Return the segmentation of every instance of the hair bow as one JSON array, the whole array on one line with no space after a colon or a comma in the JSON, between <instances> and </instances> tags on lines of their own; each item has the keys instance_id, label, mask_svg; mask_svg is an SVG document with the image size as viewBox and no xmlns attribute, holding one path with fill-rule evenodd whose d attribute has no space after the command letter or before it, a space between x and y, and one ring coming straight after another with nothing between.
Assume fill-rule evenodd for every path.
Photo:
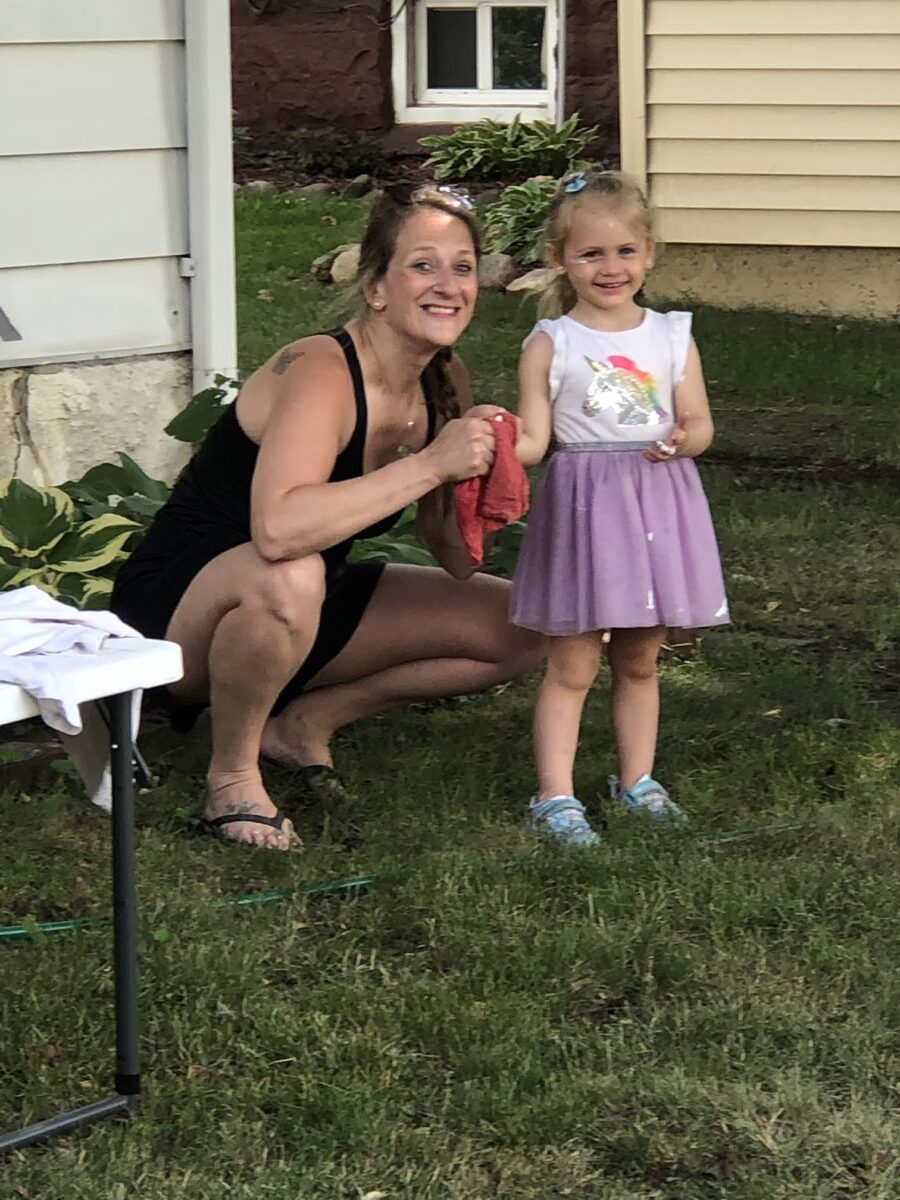
<instances>
[{"instance_id":1,"label":"hair bow","mask_svg":"<svg viewBox=\"0 0 900 1200\"><path fill-rule=\"evenodd\" d=\"M582 190L586 185L586 176L584 171L579 171L570 177L564 186L565 193L573 194Z\"/></svg>"}]
</instances>

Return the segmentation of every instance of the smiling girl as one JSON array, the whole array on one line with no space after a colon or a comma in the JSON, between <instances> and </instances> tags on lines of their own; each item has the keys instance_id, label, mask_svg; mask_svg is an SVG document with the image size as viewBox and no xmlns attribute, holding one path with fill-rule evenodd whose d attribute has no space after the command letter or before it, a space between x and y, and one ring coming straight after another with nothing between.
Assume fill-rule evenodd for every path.
<instances>
[{"instance_id":1,"label":"smiling girl","mask_svg":"<svg viewBox=\"0 0 900 1200\"><path fill-rule=\"evenodd\" d=\"M540 320L526 342L520 365L522 431L517 452L526 466L541 462L553 435L556 448L532 511L514 581L511 613L514 624L550 635L547 667L533 722L539 788L530 805L530 818L539 828L570 844L589 845L598 841L574 792L573 770L583 704L599 669L604 631L610 631L608 653L612 677L612 715L618 750L618 775L609 778L611 795L630 809L664 820L684 815L653 776L659 710L656 662L668 626L695 627L726 623L729 619L715 536L694 458L710 446L713 426L689 312L657 313L636 303L655 254L649 207L636 182L617 172L578 173L563 182L551 205L545 251L558 276L548 299L556 318Z\"/></svg>"}]
</instances>

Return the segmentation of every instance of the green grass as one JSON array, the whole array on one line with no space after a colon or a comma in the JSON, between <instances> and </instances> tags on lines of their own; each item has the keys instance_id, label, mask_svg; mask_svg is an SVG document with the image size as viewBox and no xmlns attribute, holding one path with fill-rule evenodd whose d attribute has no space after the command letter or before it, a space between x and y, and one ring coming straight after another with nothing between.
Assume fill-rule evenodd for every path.
<instances>
[{"instance_id":1,"label":"green grass","mask_svg":"<svg viewBox=\"0 0 900 1200\"><path fill-rule=\"evenodd\" d=\"M299 802L286 775L272 776L274 793L295 815L308 847L304 857L257 854L210 844L184 833L201 795L201 778L181 768L140 801L143 1045L147 1097L140 1121L102 1126L14 1157L2 1169L3 1195L78 1200L139 1194L158 1200L357 1200L368 1195L413 1200L720 1200L895 1200L900 1194L900 922L893 883L900 844L897 625L898 523L895 334L887 326L700 310L696 322L716 405L720 437L704 473L722 544L736 624L705 636L701 657L664 665L659 772L693 815L689 830L663 833L610 813L607 843L599 853L569 854L533 842L520 823L531 782L529 719L536 681L526 680L489 695L373 719L350 729L336 749L357 802L328 810ZM1 944L0 1128L97 1097L111 1075L111 982L107 929ZM360 208L349 203L239 197L240 320L245 371L289 338L320 327L333 298L304 274L312 256L359 231ZM48 794L6 797L1 920L106 914L108 825L63 778ZM483 399L512 400L517 344L533 320L529 308L508 297L485 296L465 348ZM604 677L589 703L579 767L581 794L595 808L613 761ZM384 881L362 894L306 897L241 909L213 908L220 898L373 871Z\"/></svg>"}]
</instances>

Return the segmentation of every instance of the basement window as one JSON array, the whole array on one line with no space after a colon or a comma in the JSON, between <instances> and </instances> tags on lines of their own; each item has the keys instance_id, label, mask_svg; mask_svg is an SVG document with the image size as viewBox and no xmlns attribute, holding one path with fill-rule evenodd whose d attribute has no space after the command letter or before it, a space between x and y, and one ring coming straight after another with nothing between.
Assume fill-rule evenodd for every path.
<instances>
[{"instance_id":1,"label":"basement window","mask_svg":"<svg viewBox=\"0 0 900 1200\"><path fill-rule=\"evenodd\" d=\"M552 119L555 111L557 0L393 0L393 76L396 119L399 123L456 122L492 117L508 121L518 114L526 119Z\"/></svg>"}]
</instances>

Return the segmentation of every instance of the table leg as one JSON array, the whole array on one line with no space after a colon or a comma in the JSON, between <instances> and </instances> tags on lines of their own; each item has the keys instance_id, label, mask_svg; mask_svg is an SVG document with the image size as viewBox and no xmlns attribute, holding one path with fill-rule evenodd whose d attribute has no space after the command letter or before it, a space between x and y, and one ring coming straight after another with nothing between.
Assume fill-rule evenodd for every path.
<instances>
[{"instance_id":1,"label":"table leg","mask_svg":"<svg viewBox=\"0 0 900 1200\"><path fill-rule=\"evenodd\" d=\"M114 975L116 1031L116 1066L115 1087L117 1095L47 1119L0 1136L0 1154L21 1148L107 1117L133 1113L138 1108L140 1088L138 1008L138 939L133 771L133 744L131 724L132 692L109 697L112 800L112 859L114 918Z\"/></svg>"}]
</instances>

